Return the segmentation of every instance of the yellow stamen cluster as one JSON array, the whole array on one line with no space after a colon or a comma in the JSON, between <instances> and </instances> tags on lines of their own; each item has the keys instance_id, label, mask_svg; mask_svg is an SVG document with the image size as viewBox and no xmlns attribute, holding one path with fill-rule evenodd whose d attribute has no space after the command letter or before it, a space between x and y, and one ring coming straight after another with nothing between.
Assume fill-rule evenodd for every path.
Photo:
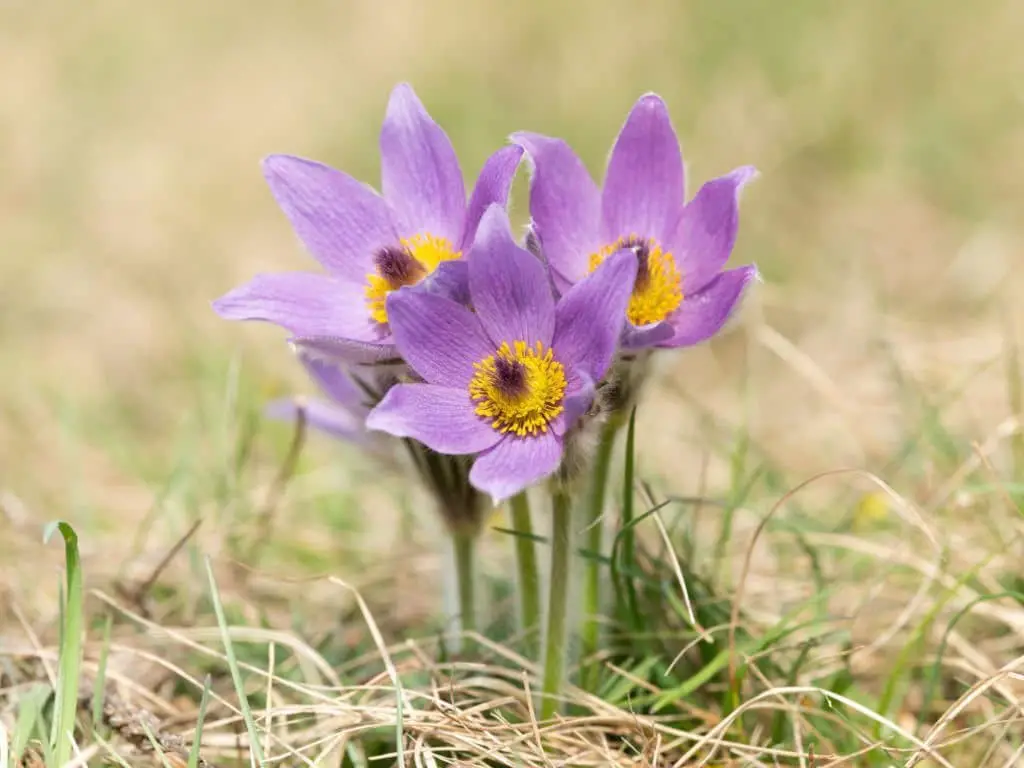
<instances>
[{"instance_id":1,"label":"yellow stamen cluster","mask_svg":"<svg viewBox=\"0 0 1024 768\"><path fill-rule=\"evenodd\" d=\"M438 237L428 234L418 234L411 238L400 239L400 246L410 262L400 276L382 274L382 270L378 265L377 272L367 274L367 284L364 292L370 316L378 323L387 323L386 300L389 293L404 286L417 284L431 273L443 262L458 259L461 255L446 238Z\"/></svg>"},{"instance_id":2,"label":"yellow stamen cluster","mask_svg":"<svg viewBox=\"0 0 1024 768\"><path fill-rule=\"evenodd\" d=\"M495 355L488 356L474 365L476 372L469 385L470 398L476 403L475 413L492 420L492 428L503 433L513 433L519 436L530 436L547 432L550 422L564 411L563 402L566 384L564 368L554 357L552 349L547 349L538 341L533 347L522 341L516 341L513 346L503 342Z\"/></svg>"},{"instance_id":3,"label":"yellow stamen cluster","mask_svg":"<svg viewBox=\"0 0 1024 768\"><path fill-rule=\"evenodd\" d=\"M591 255L589 262L589 271L593 272L608 256L626 248L633 248L637 253L640 263L634 288L627 307L627 317L633 325L641 326L665 320L683 302L682 278L672 254L663 250L655 241L632 237L622 238Z\"/></svg>"}]
</instances>

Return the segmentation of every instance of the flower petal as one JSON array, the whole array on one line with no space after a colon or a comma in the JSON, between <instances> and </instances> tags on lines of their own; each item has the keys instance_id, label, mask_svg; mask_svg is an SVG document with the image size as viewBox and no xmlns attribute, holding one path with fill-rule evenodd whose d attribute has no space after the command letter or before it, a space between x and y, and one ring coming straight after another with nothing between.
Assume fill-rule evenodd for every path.
<instances>
[{"instance_id":1,"label":"flower petal","mask_svg":"<svg viewBox=\"0 0 1024 768\"><path fill-rule=\"evenodd\" d=\"M636 326L631 323L627 322L623 332L621 345L625 349L637 349L655 346L672 338L675 332L673 327L669 322L663 321L657 323L653 323L643 326Z\"/></svg>"},{"instance_id":2,"label":"flower petal","mask_svg":"<svg viewBox=\"0 0 1024 768\"><path fill-rule=\"evenodd\" d=\"M556 435L561 436L572 429L593 403L595 392L595 386L594 381L584 374L579 373L568 382L563 402L564 411L556 421L552 422L552 429Z\"/></svg>"},{"instance_id":3,"label":"flower petal","mask_svg":"<svg viewBox=\"0 0 1024 768\"><path fill-rule=\"evenodd\" d=\"M364 364L401 363L401 358L390 334L382 335L381 343L364 342L335 336L323 335L294 336L288 340L295 350L301 353L308 353L350 364Z\"/></svg>"},{"instance_id":4,"label":"flower petal","mask_svg":"<svg viewBox=\"0 0 1024 768\"><path fill-rule=\"evenodd\" d=\"M583 163L565 141L529 132L518 132L511 136L511 140L525 149L533 167L530 186L530 209L534 229L547 261L562 287L580 280L587 274L590 255L598 251L602 244L599 231L601 201L600 192Z\"/></svg>"},{"instance_id":5,"label":"flower petal","mask_svg":"<svg viewBox=\"0 0 1024 768\"><path fill-rule=\"evenodd\" d=\"M403 288L388 295L387 310L391 328L397 348L403 357L416 372L429 383L459 388L467 387L474 373L474 364L494 353L495 349L485 334L477 317L468 309L447 298L420 290Z\"/></svg>"},{"instance_id":6,"label":"flower petal","mask_svg":"<svg viewBox=\"0 0 1024 768\"><path fill-rule=\"evenodd\" d=\"M384 199L370 187L346 174L316 162L286 155L272 155L263 160L262 169L272 193L307 249L326 269L339 276L358 282L364 281L366 274L372 270L372 256L378 248L398 240L393 213Z\"/></svg>"},{"instance_id":7,"label":"flower petal","mask_svg":"<svg viewBox=\"0 0 1024 768\"><path fill-rule=\"evenodd\" d=\"M632 109L620 132L612 151L607 169L602 197L602 233L607 243L632 235L655 238L663 245L672 233L684 203L684 168L678 139L664 102L656 94L647 94L640 99Z\"/></svg>"},{"instance_id":8,"label":"flower petal","mask_svg":"<svg viewBox=\"0 0 1024 768\"><path fill-rule=\"evenodd\" d=\"M560 439L550 431L536 436L522 437L508 436L493 448L476 459L469 475L470 483L478 489L489 494L496 505L546 477L557 470L562 458L562 444Z\"/></svg>"},{"instance_id":9,"label":"flower petal","mask_svg":"<svg viewBox=\"0 0 1024 768\"><path fill-rule=\"evenodd\" d=\"M507 214L503 207L493 204L483 216L475 242L468 255L470 297L479 321L497 347L503 342L525 341L531 346L537 342L550 347L554 326L554 299L546 270L540 260L514 243Z\"/></svg>"},{"instance_id":10,"label":"flower petal","mask_svg":"<svg viewBox=\"0 0 1024 768\"><path fill-rule=\"evenodd\" d=\"M366 429L383 431L395 436L413 438L438 453L458 455L477 453L493 446L501 439L501 434L475 413L474 406L466 390L428 384L399 384L389 390L383 399L370 413L366 421Z\"/></svg>"},{"instance_id":11,"label":"flower petal","mask_svg":"<svg viewBox=\"0 0 1024 768\"><path fill-rule=\"evenodd\" d=\"M480 221L489 206L495 204L505 207L508 201L511 186L524 151L520 146L506 146L492 154L485 162L470 196L463 233L458 250L464 251L472 245Z\"/></svg>"},{"instance_id":12,"label":"flower petal","mask_svg":"<svg viewBox=\"0 0 1024 768\"><path fill-rule=\"evenodd\" d=\"M364 415L369 410L365 405L366 395L353 380L343 366L336 360L329 360L298 349L298 358L309 376L328 397L337 405L356 416Z\"/></svg>"},{"instance_id":13,"label":"flower petal","mask_svg":"<svg viewBox=\"0 0 1024 768\"><path fill-rule=\"evenodd\" d=\"M668 244L682 273L684 294L699 292L720 272L728 260L736 239L739 222L739 195L746 183L757 177L757 170L750 166L743 166L726 175L706 182L682 211L675 231Z\"/></svg>"},{"instance_id":14,"label":"flower petal","mask_svg":"<svg viewBox=\"0 0 1024 768\"><path fill-rule=\"evenodd\" d=\"M470 302L468 263L464 258L443 262L432 272L418 284L414 288L427 291L450 299L464 306L469 306Z\"/></svg>"},{"instance_id":15,"label":"flower petal","mask_svg":"<svg viewBox=\"0 0 1024 768\"><path fill-rule=\"evenodd\" d=\"M626 321L625 312L635 279L638 266L637 257L632 250L623 250L609 257L590 275L573 286L562 298L556 307L555 331L552 345L559 360L571 369L578 369L595 381L599 381L604 375L612 359Z\"/></svg>"},{"instance_id":16,"label":"flower petal","mask_svg":"<svg viewBox=\"0 0 1024 768\"><path fill-rule=\"evenodd\" d=\"M404 238L423 233L445 238L454 245L460 241L466 210L466 194L462 174L454 148L445 132L430 116L410 85L403 83L395 87L391 93L380 137L382 188L384 196L397 213L400 233Z\"/></svg>"},{"instance_id":17,"label":"flower petal","mask_svg":"<svg viewBox=\"0 0 1024 768\"><path fill-rule=\"evenodd\" d=\"M257 275L248 283L233 290L213 303L213 308L221 317L231 320L258 320L274 323L299 336L335 336L360 342L378 344L386 342L386 332L368 315L362 288L355 284L317 274L293 272Z\"/></svg>"},{"instance_id":18,"label":"flower petal","mask_svg":"<svg viewBox=\"0 0 1024 768\"><path fill-rule=\"evenodd\" d=\"M358 443L365 442L367 437L364 427L364 421L348 410L331 403L301 398L275 400L267 405L265 412L269 418L282 421L297 421L301 412L308 426L338 439Z\"/></svg>"},{"instance_id":19,"label":"flower petal","mask_svg":"<svg viewBox=\"0 0 1024 768\"><path fill-rule=\"evenodd\" d=\"M737 306L747 284L757 276L756 266L749 265L721 273L699 293L687 296L679 307L668 319L675 330L674 337L656 346L670 348L694 345L709 339L722 328Z\"/></svg>"}]
</instances>

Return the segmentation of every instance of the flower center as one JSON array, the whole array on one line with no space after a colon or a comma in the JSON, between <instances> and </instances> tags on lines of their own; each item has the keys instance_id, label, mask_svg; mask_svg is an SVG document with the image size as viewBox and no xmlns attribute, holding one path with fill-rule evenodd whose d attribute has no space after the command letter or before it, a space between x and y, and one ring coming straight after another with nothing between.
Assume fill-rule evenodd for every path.
<instances>
[{"instance_id":1,"label":"flower center","mask_svg":"<svg viewBox=\"0 0 1024 768\"><path fill-rule=\"evenodd\" d=\"M512 347L505 341L494 355L489 356L474 365L476 372L469 384L469 395L476 404L475 413L491 420L491 426L499 432L527 436L546 432L550 422L564 410L563 403L566 381L563 365L555 360L552 349L547 349L538 341L533 347L522 341L516 341Z\"/></svg>"},{"instance_id":2,"label":"flower center","mask_svg":"<svg viewBox=\"0 0 1024 768\"><path fill-rule=\"evenodd\" d=\"M590 257L589 271L593 272L606 258L616 252L627 248L634 250L638 258L638 270L632 294L627 309L627 317L633 325L640 326L665 320L669 314L678 308L683 301L682 278L672 254L662 250L656 241L631 235L605 247Z\"/></svg>"},{"instance_id":3,"label":"flower center","mask_svg":"<svg viewBox=\"0 0 1024 768\"><path fill-rule=\"evenodd\" d=\"M390 292L404 286L415 285L435 270L441 262L461 258L461 252L456 251L447 239L425 234L420 234L410 238L402 238L397 245L384 246L374 256L374 272L368 274L365 295L368 309L372 318L379 323L387 323L386 298Z\"/></svg>"}]
</instances>

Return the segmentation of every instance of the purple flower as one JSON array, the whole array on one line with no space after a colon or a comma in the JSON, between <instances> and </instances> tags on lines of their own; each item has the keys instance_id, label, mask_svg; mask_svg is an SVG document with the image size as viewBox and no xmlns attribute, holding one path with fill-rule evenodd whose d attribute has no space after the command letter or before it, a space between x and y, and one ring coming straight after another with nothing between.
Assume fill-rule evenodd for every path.
<instances>
[{"instance_id":1,"label":"purple flower","mask_svg":"<svg viewBox=\"0 0 1024 768\"><path fill-rule=\"evenodd\" d=\"M266 412L272 418L291 422L297 419L301 411L310 427L336 438L351 442L361 443L366 440L365 419L370 410L367 394L356 382L348 371L337 362L319 359L299 350L298 357L309 375L328 400L311 400L304 398L293 398L276 400L268 404Z\"/></svg>"},{"instance_id":2,"label":"purple flower","mask_svg":"<svg viewBox=\"0 0 1024 768\"><path fill-rule=\"evenodd\" d=\"M745 287L758 273L753 265L722 271L734 245L738 226L738 195L743 186L757 174L753 167L743 167L703 185L693 200L684 204L684 168L678 139L662 98L648 93L635 104L615 141L602 190L594 183L581 161L564 141L528 132L513 133L512 140L524 148L533 164L530 205L534 232L560 291L580 281L613 253L631 247L640 259L636 282L627 310L628 325L624 343L628 347L676 347L700 343L720 330L737 305Z\"/></svg>"},{"instance_id":3,"label":"purple flower","mask_svg":"<svg viewBox=\"0 0 1024 768\"><path fill-rule=\"evenodd\" d=\"M419 291L398 291L389 296L387 304L396 344L404 359L425 383L396 384L367 418L367 428L415 439L441 454L478 454L470 473L470 483L499 502L556 471L562 460L564 436L591 404L595 385L608 369L624 325L624 314L637 269L637 259L629 250L610 255L591 275L575 284L556 303L544 265L513 241L506 212L494 205L486 212L468 259L469 293L474 312L446 297Z\"/></svg>"},{"instance_id":4,"label":"purple flower","mask_svg":"<svg viewBox=\"0 0 1024 768\"><path fill-rule=\"evenodd\" d=\"M465 292L466 273L462 253L471 245L483 212L493 203L504 205L523 150L517 146L503 147L486 161L468 202L458 159L446 134L431 118L409 84L399 84L391 93L380 137L382 194L344 173L312 161L284 155L269 156L262 164L270 189L307 249L325 267L327 274L303 273L263 274L214 302L215 311L227 319L268 321L284 327L297 338L327 339L336 351L348 351L363 358L388 357L392 343L385 298L397 288L415 285L456 297Z\"/></svg>"}]
</instances>

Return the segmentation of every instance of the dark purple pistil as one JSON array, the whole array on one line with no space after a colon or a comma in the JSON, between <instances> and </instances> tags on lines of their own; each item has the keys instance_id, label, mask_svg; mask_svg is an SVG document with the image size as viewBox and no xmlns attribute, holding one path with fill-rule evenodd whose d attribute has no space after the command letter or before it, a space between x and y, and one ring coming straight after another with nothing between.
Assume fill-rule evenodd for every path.
<instances>
[{"instance_id":1,"label":"dark purple pistil","mask_svg":"<svg viewBox=\"0 0 1024 768\"><path fill-rule=\"evenodd\" d=\"M406 248L399 246L385 246L374 255L374 262L378 275L384 279L393 287L412 285L420 281L426 274L424 267L418 262Z\"/></svg>"},{"instance_id":2,"label":"dark purple pistil","mask_svg":"<svg viewBox=\"0 0 1024 768\"><path fill-rule=\"evenodd\" d=\"M503 395L508 398L514 398L526 394L526 387L527 381L525 367L521 362L498 355L495 362L493 381L495 388Z\"/></svg>"},{"instance_id":3,"label":"dark purple pistil","mask_svg":"<svg viewBox=\"0 0 1024 768\"><path fill-rule=\"evenodd\" d=\"M644 290L649 283L650 279L649 256L650 258L650 244L646 239L630 236L623 241L622 248L634 250L638 258L638 269L634 286L634 292L639 292Z\"/></svg>"}]
</instances>

